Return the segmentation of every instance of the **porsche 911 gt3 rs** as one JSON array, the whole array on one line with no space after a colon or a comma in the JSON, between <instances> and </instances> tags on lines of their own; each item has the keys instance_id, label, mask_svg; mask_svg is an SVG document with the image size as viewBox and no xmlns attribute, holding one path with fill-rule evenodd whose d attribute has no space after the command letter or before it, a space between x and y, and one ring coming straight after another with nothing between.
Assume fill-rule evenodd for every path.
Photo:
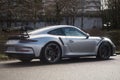
<instances>
[{"instance_id":1,"label":"porsche 911 gt3 rs","mask_svg":"<svg viewBox=\"0 0 120 80\"><path fill-rule=\"evenodd\" d=\"M50 26L35 30L34 30L30 32L26 35L24 34L9 38L9 39L6 43L6 48L5 52L7 56L11 57L16 58L24 62L30 61L33 59L40 59L40 61L50 63L55 63L61 60L61 58L63 58L68 57L66 58L72 57L89 56L96 56L97 58L106 60L110 58L110 56L114 55L115 53L115 46L113 42L108 38L104 37L97 37L89 36L89 34L74 26L66 25L57 25L55 26Z\"/></svg>"}]
</instances>

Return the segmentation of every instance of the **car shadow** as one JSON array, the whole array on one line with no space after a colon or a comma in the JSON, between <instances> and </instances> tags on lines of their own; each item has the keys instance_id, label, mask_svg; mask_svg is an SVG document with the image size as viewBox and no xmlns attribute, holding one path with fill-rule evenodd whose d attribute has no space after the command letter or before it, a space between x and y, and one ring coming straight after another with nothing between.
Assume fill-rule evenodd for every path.
<instances>
[{"instance_id":1,"label":"car shadow","mask_svg":"<svg viewBox=\"0 0 120 80\"><path fill-rule=\"evenodd\" d=\"M75 59L76 58L72 59L63 59L59 62L54 64L47 64L43 63L40 61L34 61L26 63L25 63L18 61L17 63L17 61L9 63L5 63L3 64L4 68L16 68L27 67L40 66L46 66L50 65L48 66L55 65L68 64L72 64L77 63L81 64L82 63L91 63L96 62L107 61L114 60L114 58L110 58L109 60L101 60L94 58L79 58Z\"/></svg>"}]
</instances>

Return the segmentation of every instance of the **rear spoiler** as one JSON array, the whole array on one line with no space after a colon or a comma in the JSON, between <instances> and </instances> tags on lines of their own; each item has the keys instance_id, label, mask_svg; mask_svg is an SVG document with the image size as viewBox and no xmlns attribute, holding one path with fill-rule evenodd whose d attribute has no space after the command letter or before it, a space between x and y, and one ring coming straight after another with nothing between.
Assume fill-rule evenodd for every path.
<instances>
[{"instance_id":1,"label":"rear spoiler","mask_svg":"<svg viewBox=\"0 0 120 80\"><path fill-rule=\"evenodd\" d=\"M21 39L25 39L29 38L29 35L27 31L29 30L33 30L33 28L29 27L22 26L22 27L18 29L20 32L20 34L18 35L13 35L8 38L8 40L14 39L15 40Z\"/></svg>"},{"instance_id":2,"label":"rear spoiler","mask_svg":"<svg viewBox=\"0 0 120 80\"><path fill-rule=\"evenodd\" d=\"M8 40L21 40L29 38L29 35L25 36L26 35L13 35L9 37Z\"/></svg>"}]
</instances>

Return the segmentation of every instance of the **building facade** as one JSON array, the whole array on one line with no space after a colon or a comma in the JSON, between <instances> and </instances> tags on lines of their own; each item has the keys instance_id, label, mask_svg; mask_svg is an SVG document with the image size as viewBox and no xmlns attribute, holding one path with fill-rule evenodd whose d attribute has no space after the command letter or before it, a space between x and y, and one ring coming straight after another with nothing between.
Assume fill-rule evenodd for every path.
<instances>
[{"instance_id":1,"label":"building facade","mask_svg":"<svg viewBox=\"0 0 120 80\"><path fill-rule=\"evenodd\" d=\"M101 0L85 0L85 7L84 5L85 9L85 12L92 12L90 13L100 11L101 7Z\"/></svg>"}]
</instances>

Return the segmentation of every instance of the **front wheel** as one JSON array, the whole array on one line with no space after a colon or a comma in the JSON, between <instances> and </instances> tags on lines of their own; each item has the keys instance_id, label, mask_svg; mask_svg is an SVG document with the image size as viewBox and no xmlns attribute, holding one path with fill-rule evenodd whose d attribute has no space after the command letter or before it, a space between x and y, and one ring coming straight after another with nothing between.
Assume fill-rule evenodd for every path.
<instances>
[{"instance_id":1,"label":"front wheel","mask_svg":"<svg viewBox=\"0 0 120 80\"><path fill-rule=\"evenodd\" d=\"M48 43L43 49L40 59L42 62L49 63L55 63L59 61L61 57L61 49L59 45L57 43L51 42L52 43Z\"/></svg>"},{"instance_id":2,"label":"front wheel","mask_svg":"<svg viewBox=\"0 0 120 80\"><path fill-rule=\"evenodd\" d=\"M97 58L100 59L106 60L109 59L112 52L111 45L107 42L103 42L100 46L98 50Z\"/></svg>"}]
</instances>

